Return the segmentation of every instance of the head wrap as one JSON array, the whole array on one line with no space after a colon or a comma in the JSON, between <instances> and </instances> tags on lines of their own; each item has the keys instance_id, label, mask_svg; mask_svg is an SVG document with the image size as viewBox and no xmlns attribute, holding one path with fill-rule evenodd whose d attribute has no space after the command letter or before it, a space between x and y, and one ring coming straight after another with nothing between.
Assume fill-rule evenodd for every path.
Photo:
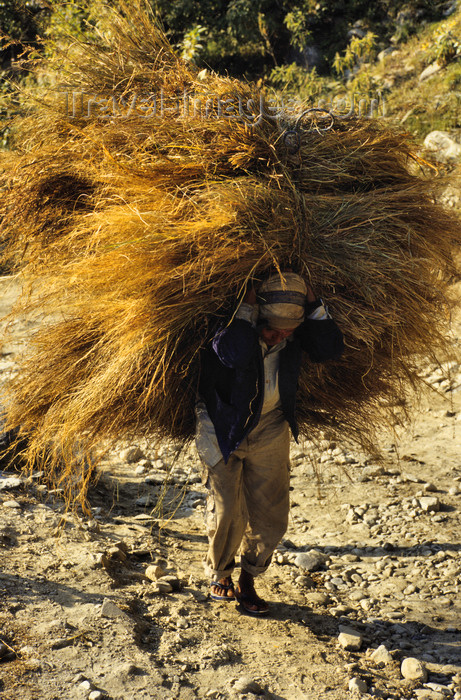
<instances>
[{"instance_id":1,"label":"head wrap","mask_svg":"<svg viewBox=\"0 0 461 700\"><path fill-rule=\"evenodd\" d=\"M304 321L304 313L307 290L306 284L301 276L291 272L272 275L262 283L258 293L259 313L259 319L266 322L272 329L281 330L295 328Z\"/></svg>"}]
</instances>

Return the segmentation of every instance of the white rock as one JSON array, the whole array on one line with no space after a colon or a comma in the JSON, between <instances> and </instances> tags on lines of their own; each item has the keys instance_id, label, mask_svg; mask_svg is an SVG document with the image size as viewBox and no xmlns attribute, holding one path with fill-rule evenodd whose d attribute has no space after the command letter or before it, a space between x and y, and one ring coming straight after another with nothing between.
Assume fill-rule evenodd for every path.
<instances>
[{"instance_id":1,"label":"white rock","mask_svg":"<svg viewBox=\"0 0 461 700\"><path fill-rule=\"evenodd\" d=\"M417 689L413 691L415 696L419 700L447 700L447 697L451 697L443 693L429 689Z\"/></svg>"},{"instance_id":2,"label":"white rock","mask_svg":"<svg viewBox=\"0 0 461 700\"><path fill-rule=\"evenodd\" d=\"M86 680L84 680L79 684L79 688L80 688L85 691L87 691L91 690L91 686L92 688L90 681Z\"/></svg>"},{"instance_id":3,"label":"white rock","mask_svg":"<svg viewBox=\"0 0 461 700\"><path fill-rule=\"evenodd\" d=\"M144 467L146 469L151 469L152 467L152 462L148 458L144 458L139 461L139 465Z\"/></svg>"},{"instance_id":4,"label":"white rock","mask_svg":"<svg viewBox=\"0 0 461 700\"><path fill-rule=\"evenodd\" d=\"M151 495L147 495L139 498L135 502L137 506L143 507L147 507L155 505L155 500Z\"/></svg>"},{"instance_id":5,"label":"white rock","mask_svg":"<svg viewBox=\"0 0 461 700\"><path fill-rule=\"evenodd\" d=\"M157 472L152 473L154 474L150 474L146 476L144 480L146 484L160 485L164 483L165 481L165 476L164 474L160 474Z\"/></svg>"},{"instance_id":6,"label":"white rock","mask_svg":"<svg viewBox=\"0 0 461 700\"><path fill-rule=\"evenodd\" d=\"M392 657L385 645L380 645L371 655L371 659L376 663L382 663L386 665L392 662Z\"/></svg>"},{"instance_id":7,"label":"white rock","mask_svg":"<svg viewBox=\"0 0 461 700\"><path fill-rule=\"evenodd\" d=\"M262 689L260 685L253 679L249 676L243 676L236 680L233 686L234 692L242 694L252 693L253 694L259 694Z\"/></svg>"},{"instance_id":8,"label":"white rock","mask_svg":"<svg viewBox=\"0 0 461 700\"><path fill-rule=\"evenodd\" d=\"M341 578L339 577L335 577L331 579L331 583L337 588L342 588L346 586L345 581Z\"/></svg>"},{"instance_id":9,"label":"white rock","mask_svg":"<svg viewBox=\"0 0 461 700\"><path fill-rule=\"evenodd\" d=\"M164 594L171 593L173 589L169 582L158 580L160 581L153 581L148 591L152 594Z\"/></svg>"},{"instance_id":10,"label":"white rock","mask_svg":"<svg viewBox=\"0 0 461 700\"><path fill-rule=\"evenodd\" d=\"M451 0L453 1L449 3L448 7L445 8L443 12L444 17L448 17L453 14L456 10L458 5L458 0Z\"/></svg>"},{"instance_id":11,"label":"white rock","mask_svg":"<svg viewBox=\"0 0 461 700\"><path fill-rule=\"evenodd\" d=\"M461 160L461 145L454 141L447 132L437 131L431 131L426 137L424 141L425 147L435 152L438 160L445 163Z\"/></svg>"},{"instance_id":12,"label":"white rock","mask_svg":"<svg viewBox=\"0 0 461 700\"><path fill-rule=\"evenodd\" d=\"M319 591L308 592L308 602L313 605L324 606L328 605L331 601L330 596L326 593Z\"/></svg>"},{"instance_id":13,"label":"white rock","mask_svg":"<svg viewBox=\"0 0 461 700\"><path fill-rule=\"evenodd\" d=\"M381 465L369 465L371 466L367 466L362 469L362 473L370 477L375 477L383 475L385 472L385 468Z\"/></svg>"},{"instance_id":14,"label":"white rock","mask_svg":"<svg viewBox=\"0 0 461 700\"><path fill-rule=\"evenodd\" d=\"M350 679L348 685L349 691L355 694L363 694L367 692L368 688L366 681L358 677L353 677L355 678Z\"/></svg>"},{"instance_id":15,"label":"white rock","mask_svg":"<svg viewBox=\"0 0 461 700\"><path fill-rule=\"evenodd\" d=\"M141 460L141 459L145 459L145 456L141 449L137 446L131 446L121 451L119 455L121 460L128 463L135 463Z\"/></svg>"},{"instance_id":16,"label":"white rock","mask_svg":"<svg viewBox=\"0 0 461 700\"><path fill-rule=\"evenodd\" d=\"M109 560L106 554L107 553L97 552L90 555L91 565L90 563L91 568L97 568L107 566L109 562Z\"/></svg>"},{"instance_id":17,"label":"white rock","mask_svg":"<svg viewBox=\"0 0 461 700\"><path fill-rule=\"evenodd\" d=\"M88 700L100 700L103 696L102 692L98 690L93 690L88 696Z\"/></svg>"},{"instance_id":18,"label":"white rock","mask_svg":"<svg viewBox=\"0 0 461 700\"><path fill-rule=\"evenodd\" d=\"M21 655L24 656L30 656L35 653L35 648L29 645L27 645L22 647L19 650ZM1 656L1 646L3 645L0 645L0 658Z\"/></svg>"},{"instance_id":19,"label":"white rock","mask_svg":"<svg viewBox=\"0 0 461 700\"><path fill-rule=\"evenodd\" d=\"M159 584L160 583L169 583L173 591L177 591L180 590L181 584L180 580L179 579L176 575L172 574L168 574L158 579Z\"/></svg>"},{"instance_id":20,"label":"white rock","mask_svg":"<svg viewBox=\"0 0 461 700\"><path fill-rule=\"evenodd\" d=\"M316 587L316 585L312 578L306 575L302 575L298 576L294 579L295 583L296 583L302 586L307 589L312 589Z\"/></svg>"},{"instance_id":21,"label":"white rock","mask_svg":"<svg viewBox=\"0 0 461 700\"><path fill-rule=\"evenodd\" d=\"M21 507L20 503L14 500L8 500L10 501L5 501L2 503L3 507L14 509L20 509Z\"/></svg>"},{"instance_id":22,"label":"white rock","mask_svg":"<svg viewBox=\"0 0 461 700\"><path fill-rule=\"evenodd\" d=\"M157 565L149 565L144 572L146 577L152 581L156 581L164 576L165 576L166 572L163 568Z\"/></svg>"},{"instance_id":23,"label":"white rock","mask_svg":"<svg viewBox=\"0 0 461 700\"><path fill-rule=\"evenodd\" d=\"M296 557L294 561L295 566L311 572L315 571L325 564L327 556L315 550L311 550L311 551L303 553L299 553Z\"/></svg>"},{"instance_id":24,"label":"white rock","mask_svg":"<svg viewBox=\"0 0 461 700\"><path fill-rule=\"evenodd\" d=\"M434 62L425 68L421 73L419 77L419 81L422 82L441 70L442 66L436 62Z\"/></svg>"},{"instance_id":25,"label":"white rock","mask_svg":"<svg viewBox=\"0 0 461 700\"><path fill-rule=\"evenodd\" d=\"M440 502L438 498L434 496L429 496L423 497L418 498L420 506L424 512L436 512L440 510Z\"/></svg>"},{"instance_id":26,"label":"white rock","mask_svg":"<svg viewBox=\"0 0 461 700\"><path fill-rule=\"evenodd\" d=\"M425 666L423 662L418 659L411 657L409 657L404 659L401 665L401 674L405 679L425 682L427 679L427 671Z\"/></svg>"},{"instance_id":27,"label":"white rock","mask_svg":"<svg viewBox=\"0 0 461 700\"><path fill-rule=\"evenodd\" d=\"M447 695L451 695L451 691L449 687L441 684L432 682L425 683L425 687L437 692Z\"/></svg>"},{"instance_id":28,"label":"white rock","mask_svg":"<svg viewBox=\"0 0 461 700\"><path fill-rule=\"evenodd\" d=\"M104 599L101 609L101 616L112 619L118 618L129 619L129 616L110 600L108 599Z\"/></svg>"},{"instance_id":29,"label":"white rock","mask_svg":"<svg viewBox=\"0 0 461 700\"><path fill-rule=\"evenodd\" d=\"M157 580L156 584L159 590L159 592L164 594L172 592L173 588L172 584L169 581L160 579L158 580Z\"/></svg>"},{"instance_id":30,"label":"white rock","mask_svg":"<svg viewBox=\"0 0 461 700\"><path fill-rule=\"evenodd\" d=\"M19 487L23 482L22 478L16 477L5 477L0 475L0 491L3 490L11 489Z\"/></svg>"},{"instance_id":31,"label":"white rock","mask_svg":"<svg viewBox=\"0 0 461 700\"><path fill-rule=\"evenodd\" d=\"M357 631L350 627L346 626L339 626L340 632L338 638L338 642L344 649L349 650L360 650L362 643L362 635Z\"/></svg>"},{"instance_id":32,"label":"white rock","mask_svg":"<svg viewBox=\"0 0 461 700\"><path fill-rule=\"evenodd\" d=\"M407 473L405 475L407 481L409 481L413 483L423 483L423 480L419 477L415 475Z\"/></svg>"},{"instance_id":33,"label":"white rock","mask_svg":"<svg viewBox=\"0 0 461 700\"><path fill-rule=\"evenodd\" d=\"M389 55L393 53L398 50L394 47L387 47L387 48L379 52L377 57L380 62L381 62Z\"/></svg>"},{"instance_id":34,"label":"white rock","mask_svg":"<svg viewBox=\"0 0 461 700\"><path fill-rule=\"evenodd\" d=\"M130 676L143 675L148 672L136 665L131 662L127 662L122 664L118 668L119 672L123 675Z\"/></svg>"}]
</instances>

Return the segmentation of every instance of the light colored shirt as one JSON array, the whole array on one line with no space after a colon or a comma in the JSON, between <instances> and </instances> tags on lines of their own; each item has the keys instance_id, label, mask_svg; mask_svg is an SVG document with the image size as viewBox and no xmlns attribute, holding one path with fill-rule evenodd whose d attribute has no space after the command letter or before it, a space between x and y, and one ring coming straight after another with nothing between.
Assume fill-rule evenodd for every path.
<instances>
[{"instance_id":1,"label":"light colored shirt","mask_svg":"<svg viewBox=\"0 0 461 700\"><path fill-rule=\"evenodd\" d=\"M287 343L287 339L273 346L268 347L265 342L260 339L259 343L262 349L264 369L264 396L261 414L265 414L281 405L279 389L279 369L280 353Z\"/></svg>"}]
</instances>

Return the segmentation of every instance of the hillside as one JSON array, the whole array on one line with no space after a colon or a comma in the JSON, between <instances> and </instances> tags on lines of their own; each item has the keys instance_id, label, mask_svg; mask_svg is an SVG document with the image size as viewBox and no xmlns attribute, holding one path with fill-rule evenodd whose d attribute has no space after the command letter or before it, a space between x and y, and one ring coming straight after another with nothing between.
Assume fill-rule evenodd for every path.
<instances>
[{"instance_id":1,"label":"hillside","mask_svg":"<svg viewBox=\"0 0 461 700\"><path fill-rule=\"evenodd\" d=\"M449 130L457 141L461 141L461 4L458 9L447 19L424 26L417 34L405 43L388 47L373 65L362 67L357 76L368 73L376 89L381 90L385 98L389 117L395 123L401 125L419 137L423 137L432 130Z\"/></svg>"}]
</instances>

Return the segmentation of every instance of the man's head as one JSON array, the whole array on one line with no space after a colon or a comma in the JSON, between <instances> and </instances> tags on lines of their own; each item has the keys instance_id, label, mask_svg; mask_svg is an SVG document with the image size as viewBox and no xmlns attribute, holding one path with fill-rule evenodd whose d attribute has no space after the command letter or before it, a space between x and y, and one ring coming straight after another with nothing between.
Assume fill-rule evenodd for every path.
<instances>
[{"instance_id":1,"label":"man's head","mask_svg":"<svg viewBox=\"0 0 461 700\"><path fill-rule=\"evenodd\" d=\"M292 272L272 275L262 283L258 293L259 313L259 321L263 324L260 333L263 340L269 345L274 345L290 335L304 320L304 312L307 290L306 284L302 277Z\"/></svg>"},{"instance_id":2,"label":"man's head","mask_svg":"<svg viewBox=\"0 0 461 700\"><path fill-rule=\"evenodd\" d=\"M259 334L261 338L266 344L268 346L272 346L277 344L281 342L288 337L293 333L295 329L283 329L285 330L272 329L270 326L264 325L259 328Z\"/></svg>"}]
</instances>

